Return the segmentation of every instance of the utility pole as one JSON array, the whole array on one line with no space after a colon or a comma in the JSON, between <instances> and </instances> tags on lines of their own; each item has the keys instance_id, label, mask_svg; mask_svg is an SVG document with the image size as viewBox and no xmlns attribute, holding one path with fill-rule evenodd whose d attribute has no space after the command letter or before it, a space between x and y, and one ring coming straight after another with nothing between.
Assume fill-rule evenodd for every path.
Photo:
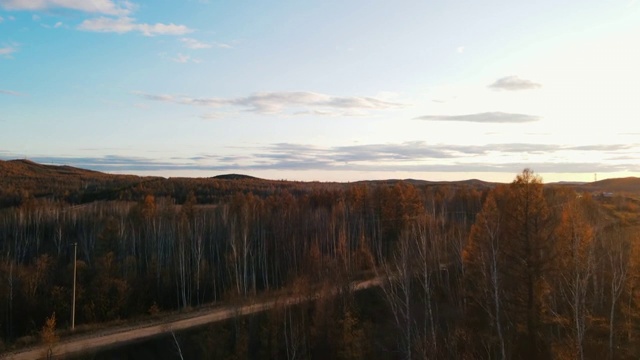
<instances>
[{"instance_id":1,"label":"utility pole","mask_svg":"<svg viewBox=\"0 0 640 360\"><path fill-rule=\"evenodd\" d=\"M73 284L72 305L71 326L71 330L73 331L75 327L75 314L76 292L76 273L77 275L76 269L77 259L76 261L77 255L77 242L75 242L74 244L73 242L74 250L74 256L73 277Z\"/></svg>"}]
</instances>

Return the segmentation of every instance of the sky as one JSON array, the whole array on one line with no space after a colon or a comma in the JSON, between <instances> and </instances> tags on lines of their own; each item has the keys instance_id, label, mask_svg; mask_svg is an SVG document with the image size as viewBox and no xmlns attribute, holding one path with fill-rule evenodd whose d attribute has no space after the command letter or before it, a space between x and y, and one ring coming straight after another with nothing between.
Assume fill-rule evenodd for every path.
<instances>
[{"instance_id":1,"label":"sky","mask_svg":"<svg viewBox=\"0 0 640 360\"><path fill-rule=\"evenodd\" d=\"M386 179L462 180L474 178L507 183L525 168L531 168L546 181L580 181L640 175L640 0L511 0L507 1L409 0L236 1L214 0L0 0L0 159L27 159L48 164L73 166L107 172L170 177L206 177L236 172L264 178L309 181L348 181Z\"/></svg>"}]
</instances>

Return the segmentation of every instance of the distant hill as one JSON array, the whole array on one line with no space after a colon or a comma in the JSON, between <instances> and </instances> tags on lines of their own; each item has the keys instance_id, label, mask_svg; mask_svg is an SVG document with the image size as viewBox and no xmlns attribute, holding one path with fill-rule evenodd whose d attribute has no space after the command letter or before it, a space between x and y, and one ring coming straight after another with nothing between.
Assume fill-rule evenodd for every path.
<instances>
[{"instance_id":1,"label":"distant hill","mask_svg":"<svg viewBox=\"0 0 640 360\"><path fill-rule=\"evenodd\" d=\"M472 179L459 181L432 181L412 179L390 179L388 180L368 180L356 182L356 183L361 184L369 184L373 185L375 184L379 185L381 184L390 185L394 185L398 182L406 182L418 187L449 186L457 187L462 186L474 188L481 190L495 187L498 183L487 182L480 180L476 179Z\"/></svg>"},{"instance_id":2,"label":"distant hill","mask_svg":"<svg viewBox=\"0 0 640 360\"><path fill-rule=\"evenodd\" d=\"M636 192L640 191L640 178L634 177L625 177L627 178L608 179L599 181L591 184L594 186L607 188L612 190L623 191Z\"/></svg>"},{"instance_id":3,"label":"distant hill","mask_svg":"<svg viewBox=\"0 0 640 360\"><path fill-rule=\"evenodd\" d=\"M252 176L240 174L222 174L224 175L220 175L212 177L212 179L231 180L262 180L264 179L257 178Z\"/></svg>"},{"instance_id":4,"label":"distant hill","mask_svg":"<svg viewBox=\"0 0 640 360\"><path fill-rule=\"evenodd\" d=\"M628 177L624 178L607 179L588 183L575 187L584 191L597 192L626 193L636 194L640 194L640 178L634 177Z\"/></svg>"},{"instance_id":5,"label":"distant hill","mask_svg":"<svg viewBox=\"0 0 640 360\"><path fill-rule=\"evenodd\" d=\"M464 184L469 186L480 187L494 187L498 184L496 183L488 182L477 179L468 179L470 180L459 181L458 183Z\"/></svg>"},{"instance_id":6,"label":"distant hill","mask_svg":"<svg viewBox=\"0 0 640 360\"><path fill-rule=\"evenodd\" d=\"M118 198L120 189L131 187L146 181L157 179L150 177L146 178L132 175L114 175L68 166L45 165L26 160L0 161L0 207L18 205L29 199L35 199L48 198L54 200L62 200L72 203L79 203L102 199L111 199Z\"/></svg>"},{"instance_id":7,"label":"distant hill","mask_svg":"<svg viewBox=\"0 0 640 360\"><path fill-rule=\"evenodd\" d=\"M58 166L41 164L25 159L21 159L19 160L14 160L4 161L0 160L0 173L2 177L11 176L24 177L26 178L43 177L72 176L81 177L98 177L105 174L99 172L66 166Z\"/></svg>"}]
</instances>

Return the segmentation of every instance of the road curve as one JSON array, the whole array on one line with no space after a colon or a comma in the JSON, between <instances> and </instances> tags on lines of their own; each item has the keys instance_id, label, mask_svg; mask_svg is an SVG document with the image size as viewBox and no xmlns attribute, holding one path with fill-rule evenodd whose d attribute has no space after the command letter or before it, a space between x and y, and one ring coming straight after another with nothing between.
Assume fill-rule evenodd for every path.
<instances>
[{"instance_id":1,"label":"road curve","mask_svg":"<svg viewBox=\"0 0 640 360\"><path fill-rule=\"evenodd\" d=\"M137 341L172 332L226 320L238 316L249 315L267 310L277 306L289 306L307 301L319 297L318 292L313 296L292 296L282 299L272 299L259 301L253 304L237 306L228 306L207 310L201 310L189 317L169 320L165 319L148 325L124 327L113 332L103 332L75 338L70 338L57 343L52 350L53 358L57 358L85 353L126 344L130 342ZM47 346L40 346L24 349L0 355L0 359L30 360L35 359L47 358ZM382 277L369 280L354 282L351 287L352 291L358 291L381 285L383 281ZM330 294L334 295L339 291L335 288Z\"/></svg>"}]
</instances>

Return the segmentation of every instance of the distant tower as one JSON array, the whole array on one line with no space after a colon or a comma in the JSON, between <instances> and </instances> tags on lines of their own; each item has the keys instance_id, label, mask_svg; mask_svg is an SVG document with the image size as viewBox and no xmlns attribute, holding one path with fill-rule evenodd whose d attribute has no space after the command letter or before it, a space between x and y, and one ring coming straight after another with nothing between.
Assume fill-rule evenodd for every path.
<instances>
[{"instance_id":1,"label":"distant tower","mask_svg":"<svg viewBox=\"0 0 640 360\"><path fill-rule=\"evenodd\" d=\"M594 182L597 182L597 173L594 173Z\"/></svg>"}]
</instances>

